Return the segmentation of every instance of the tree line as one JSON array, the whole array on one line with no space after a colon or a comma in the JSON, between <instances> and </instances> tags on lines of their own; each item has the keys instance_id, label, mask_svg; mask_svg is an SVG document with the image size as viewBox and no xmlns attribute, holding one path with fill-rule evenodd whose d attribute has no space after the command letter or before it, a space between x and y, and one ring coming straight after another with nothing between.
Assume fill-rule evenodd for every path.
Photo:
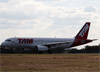
<instances>
[{"instance_id":1,"label":"tree line","mask_svg":"<svg viewBox=\"0 0 100 72\"><path fill-rule=\"evenodd\" d=\"M85 46L85 48L79 50L77 49L73 49L68 52L69 53L100 53L100 43L99 45L93 46Z\"/></svg>"},{"instance_id":2,"label":"tree line","mask_svg":"<svg viewBox=\"0 0 100 72\"><path fill-rule=\"evenodd\" d=\"M100 53L100 43L99 45L91 46L84 46L86 47L79 50L78 49L74 49L66 51L61 51L61 52L57 51L53 52L54 53L63 53L63 52L66 53ZM34 53L34 51L33 50L27 51L18 50L16 51L12 50L8 50L2 49L0 47L0 53Z\"/></svg>"}]
</instances>

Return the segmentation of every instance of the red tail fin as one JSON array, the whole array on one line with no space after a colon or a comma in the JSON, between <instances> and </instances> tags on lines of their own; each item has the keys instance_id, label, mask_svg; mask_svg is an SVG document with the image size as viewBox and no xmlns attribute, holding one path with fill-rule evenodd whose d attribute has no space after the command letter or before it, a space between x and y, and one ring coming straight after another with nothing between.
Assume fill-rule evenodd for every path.
<instances>
[{"instance_id":1,"label":"red tail fin","mask_svg":"<svg viewBox=\"0 0 100 72\"><path fill-rule=\"evenodd\" d=\"M90 26L90 22L86 22L85 24L76 36L75 38L78 39L87 39Z\"/></svg>"}]
</instances>

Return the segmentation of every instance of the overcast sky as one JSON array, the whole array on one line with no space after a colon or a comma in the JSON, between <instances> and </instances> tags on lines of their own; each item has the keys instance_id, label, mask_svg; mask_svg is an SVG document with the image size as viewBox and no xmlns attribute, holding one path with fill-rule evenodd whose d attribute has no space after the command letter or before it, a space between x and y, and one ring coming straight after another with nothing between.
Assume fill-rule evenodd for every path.
<instances>
[{"instance_id":1,"label":"overcast sky","mask_svg":"<svg viewBox=\"0 0 100 72\"><path fill-rule=\"evenodd\" d=\"M2 43L6 38L15 37L45 37L70 38L74 37L85 23L86 22L91 22L91 25L89 34L88 38L91 39L99 39L99 40L88 44L89 45L97 45L100 43L100 0L0 0L0 43ZM79 48L81 48L80 46Z\"/></svg>"}]
</instances>

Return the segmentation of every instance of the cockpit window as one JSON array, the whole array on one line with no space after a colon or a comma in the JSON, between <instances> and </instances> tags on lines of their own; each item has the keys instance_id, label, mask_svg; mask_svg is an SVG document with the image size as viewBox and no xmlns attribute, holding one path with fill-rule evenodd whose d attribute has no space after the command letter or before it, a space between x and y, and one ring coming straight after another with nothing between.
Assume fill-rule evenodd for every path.
<instances>
[{"instance_id":1,"label":"cockpit window","mask_svg":"<svg viewBox=\"0 0 100 72\"><path fill-rule=\"evenodd\" d=\"M5 40L11 42L11 40L9 39Z\"/></svg>"}]
</instances>

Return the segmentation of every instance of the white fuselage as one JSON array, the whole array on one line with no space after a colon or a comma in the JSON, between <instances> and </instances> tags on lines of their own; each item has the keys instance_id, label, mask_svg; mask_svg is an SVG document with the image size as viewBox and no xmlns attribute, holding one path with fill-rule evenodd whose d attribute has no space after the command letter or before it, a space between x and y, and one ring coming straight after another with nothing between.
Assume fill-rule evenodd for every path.
<instances>
[{"instance_id":1,"label":"white fuselage","mask_svg":"<svg viewBox=\"0 0 100 72\"><path fill-rule=\"evenodd\" d=\"M37 46L44 46L45 44L45 46L50 44L50 47L51 49L56 48L64 48L62 49L66 48L69 48L71 46L75 39L73 38L74 39L69 38L71 39L67 38L18 38L14 37L16 38L11 38L4 40L6 41L2 43L3 46L11 48L35 48ZM69 41L72 43L58 44L57 45L54 43L65 42L66 42Z\"/></svg>"}]
</instances>

